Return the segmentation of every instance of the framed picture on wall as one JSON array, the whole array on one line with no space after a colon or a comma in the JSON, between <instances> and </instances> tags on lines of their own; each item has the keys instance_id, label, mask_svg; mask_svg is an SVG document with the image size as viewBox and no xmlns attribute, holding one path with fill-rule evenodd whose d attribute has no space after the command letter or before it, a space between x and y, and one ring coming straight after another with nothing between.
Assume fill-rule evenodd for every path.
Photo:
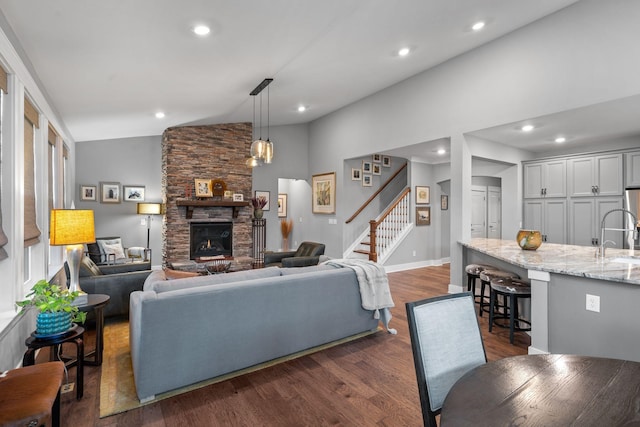
<instances>
[{"instance_id":1,"label":"framed picture on wall","mask_svg":"<svg viewBox=\"0 0 640 427\"><path fill-rule=\"evenodd\" d=\"M286 217L287 215L287 194L281 193L279 194L278 195L278 217Z\"/></svg>"},{"instance_id":2,"label":"framed picture on wall","mask_svg":"<svg viewBox=\"0 0 640 427\"><path fill-rule=\"evenodd\" d=\"M335 172L319 174L312 176L312 212L319 214L334 214L336 209L336 183Z\"/></svg>"},{"instance_id":3,"label":"framed picture on wall","mask_svg":"<svg viewBox=\"0 0 640 427\"><path fill-rule=\"evenodd\" d=\"M255 191L255 198L257 199L261 197L265 197L266 202L265 206L261 209L264 211L269 211L270 209L270 192L268 191Z\"/></svg>"},{"instance_id":4,"label":"framed picture on wall","mask_svg":"<svg viewBox=\"0 0 640 427\"><path fill-rule=\"evenodd\" d=\"M93 185L80 185L80 200L85 201L97 201L97 187Z\"/></svg>"},{"instance_id":5,"label":"framed picture on wall","mask_svg":"<svg viewBox=\"0 0 640 427\"><path fill-rule=\"evenodd\" d=\"M441 195L441 210L448 210L448 195Z\"/></svg>"},{"instance_id":6,"label":"framed picture on wall","mask_svg":"<svg viewBox=\"0 0 640 427\"><path fill-rule=\"evenodd\" d=\"M372 169L372 163L368 161L363 161L362 166L362 172L365 173L371 173Z\"/></svg>"},{"instance_id":7,"label":"framed picture on wall","mask_svg":"<svg viewBox=\"0 0 640 427\"><path fill-rule=\"evenodd\" d=\"M100 182L101 196L101 203L120 203L120 183L116 182Z\"/></svg>"},{"instance_id":8,"label":"framed picture on wall","mask_svg":"<svg viewBox=\"0 0 640 427\"><path fill-rule=\"evenodd\" d=\"M430 187L426 186L416 186L415 188L416 194L416 198L415 203L418 204L429 204L430 202Z\"/></svg>"},{"instance_id":9,"label":"framed picture on wall","mask_svg":"<svg viewBox=\"0 0 640 427\"><path fill-rule=\"evenodd\" d=\"M123 188L123 200L128 201L143 202L145 199L145 186L129 186L125 185Z\"/></svg>"},{"instance_id":10,"label":"framed picture on wall","mask_svg":"<svg viewBox=\"0 0 640 427\"><path fill-rule=\"evenodd\" d=\"M372 157L372 161L375 163L380 163L382 158L382 155L380 154L373 154Z\"/></svg>"},{"instance_id":11,"label":"framed picture on wall","mask_svg":"<svg viewBox=\"0 0 640 427\"><path fill-rule=\"evenodd\" d=\"M416 207L416 225L430 225L430 207Z\"/></svg>"},{"instance_id":12,"label":"framed picture on wall","mask_svg":"<svg viewBox=\"0 0 640 427\"><path fill-rule=\"evenodd\" d=\"M388 156L383 156L382 159L382 166L385 167L391 167L391 158Z\"/></svg>"},{"instance_id":13,"label":"framed picture on wall","mask_svg":"<svg viewBox=\"0 0 640 427\"><path fill-rule=\"evenodd\" d=\"M379 163L375 163L372 165L372 169L373 175L381 175L381 166Z\"/></svg>"},{"instance_id":14,"label":"framed picture on wall","mask_svg":"<svg viewBox=\"0 0 640 427\"><path fill-rule=\"evenodd\" d=\"M352 168L351 179L354 180L358 181L362 179L362 173L361 169L357 168Z\"/></svg>"},{"instance_id":15,"label":"framed picture on wall","mask_svg":"<svg viewBox=\"0 0 640 427\"><path fill-rule=\"evenodd\" d=\"M372 175L370 174L363 174L362 183L362 185L363 187L372 186Z\"/></svg>"}]
</instances>

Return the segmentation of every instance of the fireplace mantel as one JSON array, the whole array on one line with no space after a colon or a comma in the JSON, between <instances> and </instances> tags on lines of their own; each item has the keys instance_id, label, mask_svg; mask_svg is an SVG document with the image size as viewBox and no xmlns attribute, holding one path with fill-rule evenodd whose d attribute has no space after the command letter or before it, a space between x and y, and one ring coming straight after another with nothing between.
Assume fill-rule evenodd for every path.
<instances>
[{"instance_id":1,"label":"fireplace mantel","mask_svg":"<svg viewBox=\"0 0 640 427\"><path fill-rule=\"evenodd\" d=\"M186 219L192 219L194 209L197 207L226 207L234 209L232 215L234 219L238 217L239 208L250 206L250 202L246 201L238 202L240 201L220 200L201 200L179 199L175 201L177 206L186 206Z\"/></svg>"}]
</instances>

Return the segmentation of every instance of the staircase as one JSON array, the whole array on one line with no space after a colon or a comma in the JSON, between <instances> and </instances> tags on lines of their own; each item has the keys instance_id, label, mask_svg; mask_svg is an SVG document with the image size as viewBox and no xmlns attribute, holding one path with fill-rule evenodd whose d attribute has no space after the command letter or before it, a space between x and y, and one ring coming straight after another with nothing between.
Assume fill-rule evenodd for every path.
<instances>
[{"instance_id":1,"label":"staircase","mask_svg":"<svg viewBox=\"0 0 640 427\"><path fill-rule=\"evenodd\" d=\"M368 229L363 232L352 246L352 253L347 256L349 258L362 258L377 262L384 263L410 231L413 227L410 214L410 188L405 188L399 196L384 211L377 219L370 220Z\"/></svg>"}]
</instances>

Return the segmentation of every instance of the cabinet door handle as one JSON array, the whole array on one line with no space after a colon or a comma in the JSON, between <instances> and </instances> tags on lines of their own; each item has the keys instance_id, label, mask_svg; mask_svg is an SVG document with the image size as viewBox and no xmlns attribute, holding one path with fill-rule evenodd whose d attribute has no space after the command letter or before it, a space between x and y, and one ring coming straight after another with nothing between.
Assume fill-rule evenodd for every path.
<instances>
[{"instance_id":1,"label":"cabinet door handle","mask_svg":"<svg viewBox=\"0 0 640 427\"><path fill-rule=\"evenodd\" d=\"M591 188L592 194L595 194L595 186L592 186L592 190Z\"/></svg>"},{"instance_id":2,"label":"cabinet door handle","mask_svg":"<svg viewBox=\"0 0 640 427\"><path fill-rule=\"evenodd\" d=\"M599 186L597 185L593 188L595 188L595 192L596 194L599 193Z\"/></svg>"}]
</instances>

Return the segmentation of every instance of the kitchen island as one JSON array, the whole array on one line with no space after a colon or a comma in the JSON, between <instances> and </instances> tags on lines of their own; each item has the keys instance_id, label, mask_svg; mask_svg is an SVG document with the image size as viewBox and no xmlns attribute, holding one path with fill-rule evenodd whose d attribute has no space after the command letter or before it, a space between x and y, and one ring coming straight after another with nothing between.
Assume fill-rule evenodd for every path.
<instances>
[{"instance_id":1,"label":"kitchen island","mask_svg":"<svg viewBox=\"0 0 640 427\"><path fill-rule=\"evenodd\" d=\"M592 247L544 243L535 251L522 251L515 241L507 240L476 238L460 243L463 248L463 266L472 263L487 263L506 270L518 273L521 277L530 279L532 287L531 310L531 320L532 324L530 354L543 353L563 353L615 358L640 361L640 258L635 255L633 250L606 248L606 257L596 257L596 248ZM587 295L596 297L599 312L587 310Z\"/></svg>"}]
</instances>

